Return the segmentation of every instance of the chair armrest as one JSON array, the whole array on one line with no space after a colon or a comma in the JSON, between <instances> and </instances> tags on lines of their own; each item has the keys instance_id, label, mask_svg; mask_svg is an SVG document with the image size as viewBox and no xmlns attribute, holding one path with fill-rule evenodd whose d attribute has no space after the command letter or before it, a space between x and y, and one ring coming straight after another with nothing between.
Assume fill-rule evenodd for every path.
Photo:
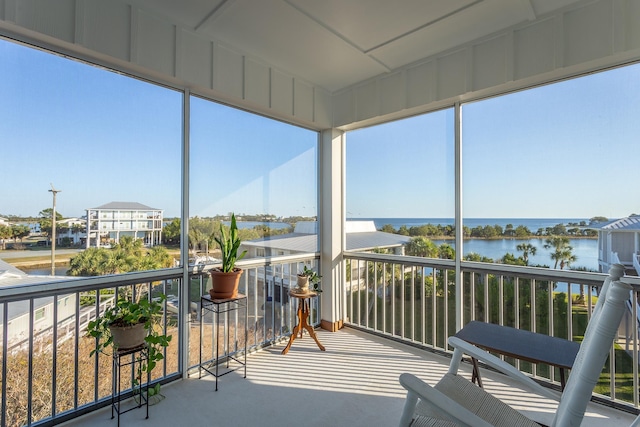
<instances>
[{"instance_id":1,"label":"chair armrest","mask_svg":"<svg viewBox=\"0 0 640 427\"><path fill-rule=\"evenodd\" d=\"M552 390L542 386L534 381L529 377L511 365L497 357L455 336L450 336L448 340L449 345L478 360L506 375L522 383L536 393L559 402L560 394Z\"/></svg>"},{"instance_id":2,"label":"chair armrest","mask_svg":"<svg viewBox=\"0 0 640 427\"><path fill-rule=\"evenodd\" d=\"M412 374L406 373L402 373L399 379L400 383L408 392L408 396L403 413L400 426L409 425L415 409L416 396L432 405L448 415L454 421L464 426L491 427L491 425L481 418L471 412L444 394L424 382Z\"/></svg>"}]
</instances>

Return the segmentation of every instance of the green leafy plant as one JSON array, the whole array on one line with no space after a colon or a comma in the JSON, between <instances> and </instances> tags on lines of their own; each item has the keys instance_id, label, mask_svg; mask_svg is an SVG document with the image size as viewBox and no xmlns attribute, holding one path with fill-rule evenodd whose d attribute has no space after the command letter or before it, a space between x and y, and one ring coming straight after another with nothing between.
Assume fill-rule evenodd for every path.
<instances>
[{"instance_id":1,"label":"green leafy plant","mask_svg":"<svg viewBox=\"0 0 640 427\"><path fill-rule=\"evenodd\" d=\"M89 353L91 357L97 352L107 353L109 347L115 347L111 330L111 326L120 327L134 326L142 322L147 333L145 340L148 350L148 358L144 360L138 359L138 371L133 386L140 385L142 373L151 373L158 361L164 358L162 349L168 346L172 336L160 333L159 321L162 317L162 309L163 303L167 297L162 293L157 300L150 301L144 298L136 302L127 298L121 298L117 300L116 304L108 308L94 320L89 322L87 328L87 335L96 339L96 348ZM154 394L159 391L157 387L153 389Z\"/></svg>"},{"instance_id":2,"label":"green leafy plant","mask_svg":"<svg viewBox=\"0 0 640 427\"><path fill-rule=\"evenodd\" d=\"M316 292L323 292L320 288L320 280L323 276L318 275L316 271L304 265L303 270L297 275L307 277L311 286L310 289Z\"/></svg>"},{"instance_id":3,"label":"green leafy plant","mask_svg":"<svg viewBox=\"0 0 640 427\"><path fill-rule=\"evenodd\" d=\"M242 259L246 255L247 251L243 251L239 256L238 253L241 241L238 235L238 231L235 214L232 214L231 219L230 227L228 236L222 224L220 227L221 237L214 237L221 250L222 254L222 272L230 272L234 271L236 262Z\"/></svg>"}]
</instances>

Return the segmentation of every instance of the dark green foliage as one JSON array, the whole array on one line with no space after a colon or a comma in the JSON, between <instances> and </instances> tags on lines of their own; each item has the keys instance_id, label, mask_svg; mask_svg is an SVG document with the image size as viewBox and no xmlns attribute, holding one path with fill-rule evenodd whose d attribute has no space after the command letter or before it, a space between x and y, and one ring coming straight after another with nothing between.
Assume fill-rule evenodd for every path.
<instances>
[{"instance_id":1,"label":"dark green foliage","mask_svg":"<svg viewBox=\"0 0 640 427\"><path fill-rule=\"evenodd\" d=\"M235 263L240 260L246 255L247 251L243 251L239 256L238 252L241 242L240 238L238 236L238 230L235 215L232 213L229 234L226 233L224 227L220 224L220 237L216 237L215 240L218 244L221 250L222 256L222 266L221 270L224 272L232 272L235 268Z\"/></svg>"},{"instance_id":2,"label":"dark green foliage","mask_svg":"<svg viewBox=\"0 0 640 427\"><path fill-rule=\"evenodd\" d=\"M317 292L323 292L320 288L320 279L323 277L319 275L314 270L309 268L304 264L303 270L297 275L302 276L307 276L311 290Z\"/></svg>"},{"instance_id":3,"label":"dark green foliage","mask_svg":"<svg viewBox=\"0 0 640 427\"><path fill-rule=\"evenodd\" d=\"M141 239L134 240L131 236L122 236L119 243L110 248L99 248L91 247L70 259L70 267L66 275L73 276L98 276L172 267L174 258L162 246L155 246L148 251L144 248Z\"/></svg>"},{"instance_id":4,"label":"dark green foliage","mask_svg":"<svg viewBox=\"0 0 640 427\"><path fill-rule=\"evenodd\" d=\"M167 297L161 293L159 299L150 301L145 298L135 301L131 299L123 298L117 300L116 304L106 309L101 316L88 323L87 330L87 335L96 339L96 348L89 353L91 357L97 352L104 352L113 345L113 337L110 331L111 326L125 327L143 323L148 335L144 338L148 348L148 360L142 360L138 363L137 384L141 381L142 372L151 372L159 361L164 358L162 349L168 346L172 336L167 336L159 332L158 321L162 318L163 304Z\"/></svg>"}]
</instances>

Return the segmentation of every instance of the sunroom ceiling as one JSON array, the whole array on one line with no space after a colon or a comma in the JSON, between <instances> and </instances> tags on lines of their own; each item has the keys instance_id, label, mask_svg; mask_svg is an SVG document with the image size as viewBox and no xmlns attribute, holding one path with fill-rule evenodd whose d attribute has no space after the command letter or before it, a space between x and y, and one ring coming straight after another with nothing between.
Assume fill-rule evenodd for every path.
<instances>
[{"instance_id":1,"label":"sunroom ceiling","mask_svg":"<svg viewBox=\"0 0 640 427\"><path fill-rule=\"evenodd\" d=\"M517 24L531 20L580 0L180 0L128 0L131 4L172 22L181 24L207 38L225 43L294 76L298 76L329 91L334 92L362 81L491 34Z\"/></svg>"}]
</instances>

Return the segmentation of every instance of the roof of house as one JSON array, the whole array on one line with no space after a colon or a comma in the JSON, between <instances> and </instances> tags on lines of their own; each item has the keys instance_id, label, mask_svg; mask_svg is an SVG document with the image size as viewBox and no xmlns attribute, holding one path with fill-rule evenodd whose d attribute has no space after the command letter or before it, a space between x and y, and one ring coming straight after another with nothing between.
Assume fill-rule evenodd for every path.
<instances>
[{"instance_id":1,"label":"roof of house","mask_svg":"<svg viewBox=\"0 0 640 427\"><path fill-rule=\"evenodd\" d=\"M613 220L606 222L590 225L589 228L601 230L618 231L640 231L640 216L629 216L631 217L622 218Z\"/></svg>"},{"instance_id":2,"label":"roof of house","mask_svg":"<svg viewBox=\"0 0 640 427\"><path fill-rule=\"evenodd\" d=\"M113 210L159 210L161 209L154 208L135 202L123 202L115 201L90 209Z\"/></svg>"},{"instance_id":3,"label":"roof of house","mask_svg":"<svg viewBox=\"0 0 640 427\"><path fill-rule=\"evenodd\" d=\"M49 283L57 281L78 279L77 277L59 276L30 275L0 259L0 288L7 286L17 286L32 285L44 283ZM29 300L11 302L8 306L8 319L10 320L22 315L29 311ZM52 303L52 298L36 298L34 301L34 308L38 308ZM0 324L2 323L0 318Z\"/></svg>"},{"instance_id":4,"label":"roof of house","mask_svg":"<svg viewBox=\"0 0 640 427\"><path fill-rule=\"evenodd\" d=\"M370 250L376 248L383 248L398 247L403 245L410 241L410 237L406 236L383 232L376 230L373 221L348 221L346 227L346 250ZM305 222L296 226L296 230L292 233L267 237L259 239L243 242L243 245L254 247L261 247L285 250L292 252L316 252L318 249L318 238L316 233L312 234L308 231L316 229L311 225ZM299 232L302 230L306 232Z\"/></svg>"}]
</instances>

